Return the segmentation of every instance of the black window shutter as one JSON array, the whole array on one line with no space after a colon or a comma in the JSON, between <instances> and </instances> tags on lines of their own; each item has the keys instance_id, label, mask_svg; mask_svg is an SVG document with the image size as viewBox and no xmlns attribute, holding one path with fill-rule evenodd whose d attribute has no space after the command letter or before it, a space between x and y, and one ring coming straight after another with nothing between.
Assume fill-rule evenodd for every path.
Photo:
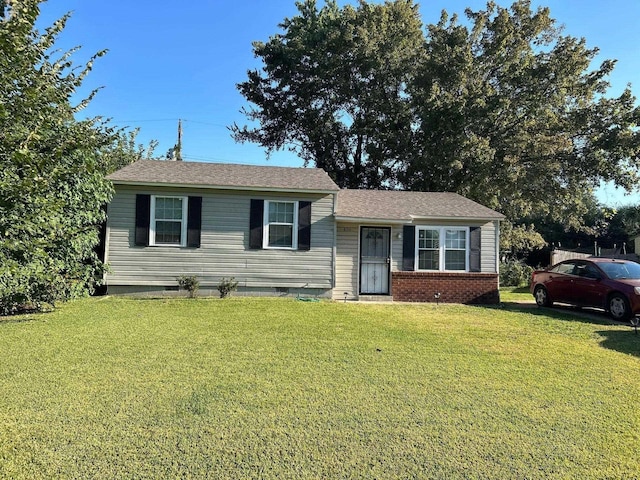
<instances>
[{"instance_id":1,"label":"black window shutter","mask_svg":"<svg viewBox=\"0 0 640 480\"><path fill-rule=\"evenodd\" d=\"M311 230L311 202L307 201L299 201L298 224L298 250L310 250Z\"/></svg>"},{"instance_id":2,"label":"black window shutter","mask_svg":"<svg viewBox=\"0 0 640 480\"><path fill-rule=\"evenodd\" d=\"M201 231L202 197L190 197L188 199L187 228L187 247L199 248L201 244Z\"/></svg>"},{"instance_id":3,"label":"black window shutter","mask_svg":"<svg viewBox=\"0 0 640 480\"><path fill-rule=\"evenodd\" d=\"M470 245L469 270L472 272L481 272L481 227L470 227Z\"/></svg>"},{"instance_id":4,"label":"black window shutter","mask_svg":"<svg viewBox=\"0 0 640 480\"><path fill-rule=\"evenodd\" d=\"M263 232L264 210L264 200L256 199L251 199L250 210L250 224L249 247L251 249L261 249L263 245Z\"/></svg>"},{"instance_id":5,"label":"black window shutter","mask_svg":"<svg viewBox=\"0 0 640 480\"><path fill-rule=\"evenodd\" d=\"M135 246L149 246L150 209L150 195L140 194L136 194L136 206L135 229Z\"/></svg>"},{"instance_id":6,"label":"black window shutter","mask_svg":"<svg viewBox=\"0 0 640 480\"><path fill-rule=\"evenodd\" d=\"M403 271L415 271L415 226L405 225L403 228L403 258L402 267Z\"/></svg>"}]
</instances>

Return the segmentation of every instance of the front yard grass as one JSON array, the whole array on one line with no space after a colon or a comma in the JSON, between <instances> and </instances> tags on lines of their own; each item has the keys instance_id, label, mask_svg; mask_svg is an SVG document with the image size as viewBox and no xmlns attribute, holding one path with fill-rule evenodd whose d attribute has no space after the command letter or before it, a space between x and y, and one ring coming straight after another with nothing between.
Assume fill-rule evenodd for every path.
<instances>
[{"instance_id":1,"label":"front yard grass","mask_svg":"<svg viewBox=\"0 0 640 480\"><path fill-rule=\"evenodd\" d=\"M640 338L628 327L537 309L493 308L447 305L308 303L285 299L203 299L139 300L103 297L69 303L48 314L0 318L0 478L444 478L531 478L638 479L640 434Z\"/></svg>"},{"instance_id":2,"label":"front yard grass","mask_svg":"<svg viewBox=\"0 0 640 480\"><path fill-rule=\"evenodd\" d=\"M533 303L534 299L533 295L529 292L529 286L522 286L518 287L500 287L500 298L501 302L507 303L516 302Z\"/></svg>"}]
</instances>

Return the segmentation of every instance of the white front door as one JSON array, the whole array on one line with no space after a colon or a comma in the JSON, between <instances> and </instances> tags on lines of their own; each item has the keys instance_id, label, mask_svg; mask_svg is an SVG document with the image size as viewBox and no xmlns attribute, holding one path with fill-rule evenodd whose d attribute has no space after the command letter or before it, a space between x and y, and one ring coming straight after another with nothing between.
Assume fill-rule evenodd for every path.
<instances>
[{"instance_id":1,"label":"white front door","mask_svg":"<svg viewBox=\"0 0 640 480\"><path fill-rule=\"evenodd\" d=\"M360 234L360 294L376 294L389 295L390 251L390 228L386 227L362 227Z\"/></svg>"}]
</instances>

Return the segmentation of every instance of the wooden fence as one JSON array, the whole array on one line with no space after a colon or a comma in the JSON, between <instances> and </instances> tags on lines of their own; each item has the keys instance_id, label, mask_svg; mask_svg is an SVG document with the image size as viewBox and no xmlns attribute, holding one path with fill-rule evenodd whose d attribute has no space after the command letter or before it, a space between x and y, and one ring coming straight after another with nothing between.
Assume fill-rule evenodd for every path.
<instances>
[{"instance_id":1,"label":"wooden fence","mask_svg":"<svg viewBox=\"0 0 640 480\"><path fill-rule=\"evenodd\" d=\"M593 253L585 253L559 249L555 249L551 251L550 260L550 265L554 265L565 260L590 258L591 257L596 257ZM640 259L637 254L624 254L602 249L597 257L604 258L612 258L629 260L640 263Z\"/></svg>"}]
</instances>

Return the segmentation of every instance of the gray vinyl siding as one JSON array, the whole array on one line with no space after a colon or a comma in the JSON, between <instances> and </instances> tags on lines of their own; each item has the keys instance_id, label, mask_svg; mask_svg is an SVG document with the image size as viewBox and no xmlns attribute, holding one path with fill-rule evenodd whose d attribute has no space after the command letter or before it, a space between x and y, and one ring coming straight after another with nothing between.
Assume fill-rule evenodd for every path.
<instances>
[{"instance_id":1,"label":"gray vinyl siding","mask_svg":"<svg viewBox=\"0 0 640 480\"><path fill-rule=\"evenodd\" d=\"M403 241L402 237L403 231L403 225L395 225L392 227L391 248L391 267L392 271L402 271L403 255Z\"/></svg>"},{"instance_id":2,"label":"gray vinyl siding","mask_svg":"<svg viewBox=\"0 0 640 480\"><path fill-rule=\"evenodd\" d=\"M333 293L333 299L344 299L345 292L348 292L347 299L356 299L359 291L358 284L359 252L359 225L350 223L343 223L337 222L336 259L336 283Z\"/></svg>"},{"instance_id":3,"label":"gray vinyl siding","mask_svg":"<svg viewBox=\"0 0 640 480\"><path fill-rule=\"evenodd\" d=\"M108 210L108 242L107 260L111 271L106 275L107 285L132 286L176 286L176 277L183 275L196 275L201 283L201 287L216 286L222 277L235 277L241 288L290 288L331 289L334 239L333 196L318 194L293 194L265 192L247 192L181 189L151 189L119 186ZM202 196L201 248L164 247L160 246L134 247L135 215L135 198L138 193L156 195ZM275 250L271 249L249 250L249 225L250 203L251 198L270 200L301 200L312 201L311 249L307 251Z\"/></svg>"}]
</instances>

